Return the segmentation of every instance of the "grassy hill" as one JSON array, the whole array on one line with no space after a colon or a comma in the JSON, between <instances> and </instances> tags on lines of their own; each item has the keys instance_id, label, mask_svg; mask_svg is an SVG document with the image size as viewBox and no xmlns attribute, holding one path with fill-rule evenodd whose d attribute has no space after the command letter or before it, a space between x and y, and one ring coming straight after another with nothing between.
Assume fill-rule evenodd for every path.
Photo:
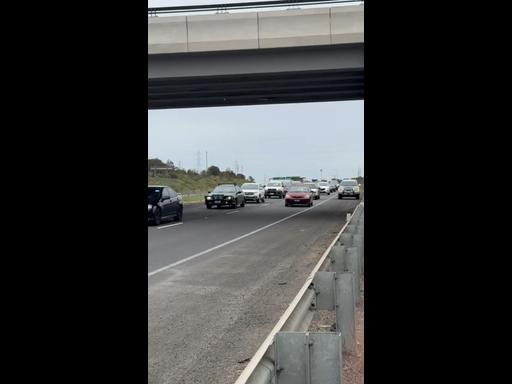
<instances>
[{"instance_id":1,"label":"grassy hill","mask_svg":"<svg viewBox=\"0 0 512 384\"><path fill-rule=\"evenodd\" d=\"M219 184L226 183L232 183L240 185L246 182L252 182L252 177L247 178L242 174L236 174L232 171L228 169L222 171L215 165L210 166L208 170L198 173L192 170L186 170L177 168L172 161L169 160L165 163L157 158L152 159L148 159L148 185L166 185L172 187L174 190L183 195L185 202L191 202L202 201L205 194Z\"/></svg>"},{"instance_id":2,"label":"grassy hill","mask_svg":"<svg viewBox=\"0 0 512 384\"><path fill-rule=\"evenodd\" d=\"M202 201L205 194L213 189L217 185L223 183L235 183L239 185L249 181L244 178L221 175L216 176L210 175L189 174L185 173L178 173L172 177L165 175L148 175L148 185L166 185L171 187L179 193L183 195L184 201L188 203Z\"/></svg>"}]
</instances>

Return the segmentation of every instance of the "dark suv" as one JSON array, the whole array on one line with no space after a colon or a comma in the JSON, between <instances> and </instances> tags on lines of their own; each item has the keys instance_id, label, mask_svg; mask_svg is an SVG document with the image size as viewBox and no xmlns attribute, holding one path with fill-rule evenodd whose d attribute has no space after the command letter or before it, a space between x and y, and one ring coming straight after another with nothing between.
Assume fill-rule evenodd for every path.
<instances>
[{"instance_id":1,"label":"dark suv","mask_svg":"<svg viewBox=\"0 0 512 384\"><path fill-rule=\"evenodd\" d=\"M167 186L148 186L148 221L158 225L164 220L170 220L175 219L179 221L183 220L183 202L181 196L171 188Z\"/></svg>"},{"instance_id":2,"label":"dark suv","mask_svg":"<svg viewBox=\"0 0 512 384\"><path fill-rule=\"evenodd\" d=\"M208 209L210 209L214 206L220 207L223 206L228 206L232 208L236 208L237 206L244 207L245 205L245 197L242 190L238 185L232 184L219 184L213 191L208 193L205 197L205 204Z\"/></svg>"}]
</instances>

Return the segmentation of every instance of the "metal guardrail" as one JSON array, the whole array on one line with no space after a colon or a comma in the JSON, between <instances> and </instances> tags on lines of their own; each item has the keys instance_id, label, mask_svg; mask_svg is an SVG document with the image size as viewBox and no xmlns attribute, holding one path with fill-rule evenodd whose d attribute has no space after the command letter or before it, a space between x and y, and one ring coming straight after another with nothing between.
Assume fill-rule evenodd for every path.
<instances>
[{"instance_id":1,"label":"metal guardrail","mask_svg":"<svg viewBox=\"0 0 512 384\"><path fill-rule=\"evenodd\" d=\"M148 16L152 17L156 17L161 14L167 14L191 12L216 11L220 13L224 13L230 10L236 10L280 7L289 6L334 4L347 3L364 3L364 1L346 0L270 0L268 1L258 1L235 3L222 3L214 4L194 5L148 8Z\"/></svg>"},{"instance_id":2,"label":"metal guardrail","mask_svg":"<svg viewBox=\"0 0 512 384\"><path fill-rule=\"evenodd\" d=\"M353 352L356 346L355 335L355 306L359 301L360 294L359 279L364 270L364 202L360 202L352 214L347 214L347 221L320 259L299 292L261 345L237 380L234 384L289 384L342 383L341 369L342 365L342 352ZM336 332L307 332L316 310L334 310L336 314Z\"/></svg>"}]
</instances>

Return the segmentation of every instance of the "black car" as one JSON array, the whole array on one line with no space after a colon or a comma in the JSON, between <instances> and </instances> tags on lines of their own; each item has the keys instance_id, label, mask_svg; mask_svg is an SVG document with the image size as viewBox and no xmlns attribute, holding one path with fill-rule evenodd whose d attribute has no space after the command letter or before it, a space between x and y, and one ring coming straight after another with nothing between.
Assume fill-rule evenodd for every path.
<instances>
[{"instance_id":1,"label":"black car","mask_svg":"<svg viewBox=\"0 0 512 384\"><path fill-rule=\"evenodd\" d=\"M167 186L148 186L148 221L158 225L164 220L170 220L175 219L179 221L183 220L183 202L181 196L171 188Z\"/></svg>"},{"instance_id":2,"label":"black car","mask_svg":"<svg viewBox=\"0 0 512 384\"><path fill-rule=\"evenodd\" d=\"M205 197L205 204L208 209L210 209L214 206L220 207L223 206L228 206L232 208L236 208L237 206L244 207L245 205L245 197L242 190L239 186L232 184L221 184L216 187L213 191L208 193Z\"/></svg>"}]
</instances>

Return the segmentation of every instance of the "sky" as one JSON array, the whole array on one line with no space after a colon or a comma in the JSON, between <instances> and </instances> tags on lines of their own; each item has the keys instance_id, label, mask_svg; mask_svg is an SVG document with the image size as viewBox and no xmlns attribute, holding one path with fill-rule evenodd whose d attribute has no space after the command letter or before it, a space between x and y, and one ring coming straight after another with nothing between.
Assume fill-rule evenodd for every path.
<instances>
[{"instance_id":1,"label":"sky","mask_svg":"<svg viewBox=\"0 0 512 384\"><path fill-rule=\"evenodd\" d=\"M181 167L188 169L197 169L197 152L200 151L201 171L206 168L206 150L208 153L208 166L215 165L222 170L229 168L235 171L236 163L246 176L251 176L261 183L265 183L269 177L286 176L304 176L310 178L354 177L358 175L359 167L364 177L364 100L334 102L198 108L156 110L148 110L148 158L159 158L163 161L172 160L177 167L181 162Z\"/></svg>"}]
</instances>

